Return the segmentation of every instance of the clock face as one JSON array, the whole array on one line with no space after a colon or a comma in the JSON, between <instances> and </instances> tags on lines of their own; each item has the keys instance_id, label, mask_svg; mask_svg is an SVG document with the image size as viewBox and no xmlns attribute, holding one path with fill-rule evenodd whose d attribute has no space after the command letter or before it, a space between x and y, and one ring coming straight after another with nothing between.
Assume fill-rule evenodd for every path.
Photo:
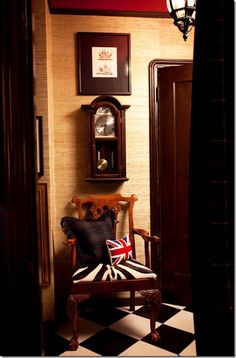
<instances>
[{"instance_id":1,"label":"clock face","mask_svg":"<svg viewBox=\"0 0 236 358\"><path fill-rule=\"evenodd\" d=\"M106 115L102 115L97 118L95 126L97 133L102 136L109 136L113 134L114 136L115 128L115 122L114 117L111 117Z\"/></svg>"},{"instance_id":2,"label":"clock face","mask_svg":"<svg viewBox=\"0 0 236 358\"><path fill-rule=\"evenodd\" d=\"M115 120L114 116L109 107L100 107L97 112L95 116L95 135L98 136L115 136Z\"/></svg>"}]
</instances>

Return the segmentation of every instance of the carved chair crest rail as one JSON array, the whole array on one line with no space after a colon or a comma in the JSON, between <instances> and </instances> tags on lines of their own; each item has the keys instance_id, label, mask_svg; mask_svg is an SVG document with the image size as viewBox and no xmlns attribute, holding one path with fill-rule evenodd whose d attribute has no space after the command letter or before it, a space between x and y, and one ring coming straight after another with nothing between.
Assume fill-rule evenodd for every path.
<instances>
[{"instance_id":1,"label":"carved chair crest rail","mask_svg":"<svg viewBox=\"0 0 236 358\"><path fill-rule=\"evenodd\" d=\"M72 324L73 335L69 347L70 350L76 350L79 344L78 339L78 303L86 300L93 294L112 292L130 291L130 310L134 310L135 291L137 291L151 303L151 314L150 321L151 337L154 342L160 339L159 334L155 328L155 324L160 307L161 301L160 292L158 288L158 276L150 268L150 245L157 245L159 253L160 238L149 234L146 230L134 227L133 212L134 203L138 200L137 195L124 196L120 194L108 194L104 195L90 195L86 197L73 197L72 202L76 205L78 218L66 216L61 219L61 223L62 229L66 236L65 245L71 248L71 265L73 273L71 283L71 291L67 303L67 311ZM117 226L119 223L121 210L128 216L128 233L121 238L116 238ZM135 234L144 240L145 265L136 260L135 241Z\"/></svg>"}]
</instances>

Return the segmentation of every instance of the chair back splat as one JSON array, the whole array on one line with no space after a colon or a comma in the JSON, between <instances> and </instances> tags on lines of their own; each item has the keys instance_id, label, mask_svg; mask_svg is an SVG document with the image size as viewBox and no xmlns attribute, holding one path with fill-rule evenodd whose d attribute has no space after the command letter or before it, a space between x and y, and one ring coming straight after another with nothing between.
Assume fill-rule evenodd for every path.
<instances>
[{"instance_id":1,"label":"chair back splat","mask_svg":"<svg viewBox=\"0 0 236 358\"><path fill-rule=\"evenodd\" d=\"M138 199L136 195L124 196L120 194L107 194L105 195L90 195L86 197L73 197L72 202L76 205L78 218L66 216L61 219L61 223L62 229L66 236L66 245L72 248L71 263L73 271L71 282L71 291L68 298L67 305L68 316L71 319L73 335L69 347L70 350L76 350L79 344L78 339L78 312L77 307L78 303L86 300L93 294L103 294L114 292L130 291L130 309L134 311L134 301L135 297L134 293L136 290L151 303L150 327L152 340L156 342L160 338L159 334L155 328L155 324L160 307L161 302L161 298L158 286L158 277L150 268L150 248L151 244L160 245L160 238L149 234L146 230L134 227L133 212L134 204ZM136 260L135 239L136 235L140 237L144 243L145 265ZM120 238L116 238L118 232L117 227L123 210L125 213L122 218L128 214L128 233L124 236Z\"/></svg>"},{"instance_id":2,"label":"chair back splat","mask_svg":"<svg viewBox=\"0 0 236 358\"><path fill-rule=\"evenodd\" d=\"M123 196L120 194L109 194L105 195L90 195L86 197L80 198L82 197L74 197L71 202L76 205L78 214L78 218L83 219L87 216L87 212L83 210L83 205L90 204L89 210L92 215L93 219L98 219L105 211L109 209L113 209L115 213L115 222L114 231L116 236L116 230L118 222L119 224L118 217L119 213L121 210L121 203L123 202L128 204L129 229L129 234L133 252L133 258L136 258L136 254L134 237L133 230L134 226L133 217L133 213L134 203L139 199L134 193L130 196Z\"/></svg>"}]
</instances>

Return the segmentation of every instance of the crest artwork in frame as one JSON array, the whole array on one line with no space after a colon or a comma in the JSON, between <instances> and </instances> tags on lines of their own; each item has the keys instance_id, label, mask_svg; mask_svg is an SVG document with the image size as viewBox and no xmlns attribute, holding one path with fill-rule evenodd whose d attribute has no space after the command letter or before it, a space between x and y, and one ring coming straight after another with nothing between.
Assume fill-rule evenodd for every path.
<instances>
[{"instance_id":1,"label":"crest artwork in frame","mask_svg":"<svg viewBox=\"0 0 236 358\"><path fill-rule=\"evenodd\" d=\"M80 95L95 95L99 94L120 95L131 95L131 80L130 57L130 34L108 33L80 32L78 35L78 70L79 74L78 83L78 91Z\"/></svg>"}]
</instances>

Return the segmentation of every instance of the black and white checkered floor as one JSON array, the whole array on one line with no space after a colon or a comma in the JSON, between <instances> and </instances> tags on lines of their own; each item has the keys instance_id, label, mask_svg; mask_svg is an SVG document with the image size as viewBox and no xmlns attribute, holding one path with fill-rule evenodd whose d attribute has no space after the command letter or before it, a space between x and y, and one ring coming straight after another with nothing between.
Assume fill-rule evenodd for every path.
<instances>
[{"instance_id":1,"label":"black and white checkered floor","mask_svg":"<svg viewBox=\"0 0 236 358\"><path fill-rule=\"evenodd\" d=\"M48 355L73 356L172 356L196 356L195 340L193 320L193 315L191 308L162 303L161 310L155 327L161 336L161 340L157 343L152 343L150 337L150 327L149 323L150 309L147 305L143 306L136 306L135 311L130 312L127 307L117 307L101 306L94 308L88 308L80 313L79 325L80 329L79 338L80 344L77 351L67 351L69 341L71 337L71 328L68 322L57 327L54 338L55 351L48 352Z\"/></svg>"}]
</instances>

